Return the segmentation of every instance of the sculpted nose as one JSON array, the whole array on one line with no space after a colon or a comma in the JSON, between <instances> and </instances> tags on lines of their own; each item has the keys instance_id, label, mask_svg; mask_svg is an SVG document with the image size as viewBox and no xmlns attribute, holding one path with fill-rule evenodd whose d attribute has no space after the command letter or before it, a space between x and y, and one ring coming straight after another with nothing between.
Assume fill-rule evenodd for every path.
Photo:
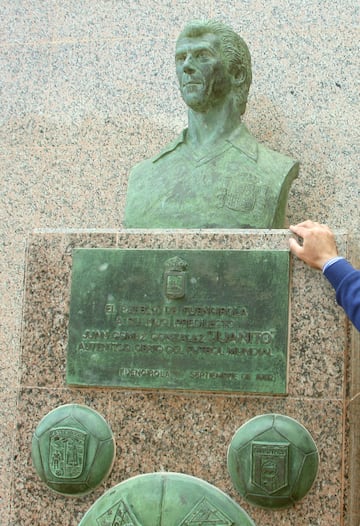
<instances>
[{"instance_id":1,"label":"sculpted nose","mask_svg":"<svg viewBox=\"0 0 360 526\"><path fill-rule=\"evenodd\" d=\"M193 60L191 54L188 54L185 59L183 65L183 69L185 73L193 72L195 68L194 69Z\"/></svg>"}]
</instances>

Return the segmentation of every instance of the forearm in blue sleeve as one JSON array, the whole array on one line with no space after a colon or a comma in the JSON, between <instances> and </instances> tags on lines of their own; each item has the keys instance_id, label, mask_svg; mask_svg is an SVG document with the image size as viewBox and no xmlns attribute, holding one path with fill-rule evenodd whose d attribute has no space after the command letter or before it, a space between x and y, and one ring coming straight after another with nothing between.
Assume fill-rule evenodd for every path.
<instances>
[{"instance_id":1,"label":"forearm in blue sleeve","mask_svg":"<svg viewBox=\"0 0 360 526\"><path fill-rule=\"evenodd\" d=\"M356 328L360 331L360 271L355 269L347 260L341 259L324 270L324 274L336 291L336 299L339 305L343 307L347 315Z\"/></svg>"}]
</instances>

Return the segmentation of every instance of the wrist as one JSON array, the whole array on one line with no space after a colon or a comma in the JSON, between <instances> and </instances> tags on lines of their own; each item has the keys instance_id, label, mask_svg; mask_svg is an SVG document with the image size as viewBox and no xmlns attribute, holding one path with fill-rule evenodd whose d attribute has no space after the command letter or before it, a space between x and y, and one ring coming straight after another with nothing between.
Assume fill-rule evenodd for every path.
<instances>
[{"instance_id":1,"label":"wrist","mask_svg":"<svg viewBox=\"0 0 360 526\"><path fill-rule=\"evenodd\" d=\"M331 266L338 261L341 260L345 259L344 257L336 255L328 259L325 262L322 267L322 271L323 273Z\"/></svg>"}]
</instances>

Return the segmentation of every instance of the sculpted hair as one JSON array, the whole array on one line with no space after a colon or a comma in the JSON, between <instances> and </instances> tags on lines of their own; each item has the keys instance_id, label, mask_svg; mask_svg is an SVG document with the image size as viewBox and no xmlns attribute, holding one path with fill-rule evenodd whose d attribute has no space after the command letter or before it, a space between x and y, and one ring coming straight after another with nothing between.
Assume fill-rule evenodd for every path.
<instances>
[{"instance_id":1,"label":"sculpted hair","mask_svg":"<svg viewBox=\"0 0 360 526\"><path fill-rule=\"evenodd\" d=\"M220 22L212 20L195 20L188 23L181 32L178 39L186 37L199 37L207 33L212 33L219 37L221 44L222 52L227 63L229 73L235 74L242 67L245 71L245 80L234 92L239 110L242 115L245 111L248 95L252 79L251 58L248 47L244 40L230 27Z\"/></svg>"}]
</instances>

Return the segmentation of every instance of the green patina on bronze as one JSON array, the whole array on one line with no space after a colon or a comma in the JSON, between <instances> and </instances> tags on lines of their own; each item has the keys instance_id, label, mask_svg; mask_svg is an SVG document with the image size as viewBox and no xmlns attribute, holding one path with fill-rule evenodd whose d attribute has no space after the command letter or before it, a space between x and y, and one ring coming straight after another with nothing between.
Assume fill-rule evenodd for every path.
<instances>
[{"instance_id":1,"label":"green patina on bronze","mask_svg":"<svg viewBox=\"0 0 360 526\"><path fill-rule=\"evenodd\" d=\"M312 486L317 474L319 459L317 448L309 432L297 421L287 416L275 414L268 414L255 417L246 423L235 433L228 450L228 468L233 484L243 498L252 504L265 508L278 509L292 506L306 495Z\"/></svg>"},{"instance_id":2,"label":"green patina on bronze","mask_svg":"<svg viewBox=\"0 0 360 526\"><path fill-rule=\"evenodd\" d=\"M79 526L108 526L112 525L127 526L152 526L156 525L173 526L197 526L201 525L228 526L256 526L248 514L234 501L219 489L200 479L188 475L177 473L153 473L134 477L119 484L108 491L95 502L82 519Z\"/></svg>"},{"instance_id":3,"label":"green patina on bronze","mask_svg":"<svg viewBox=\"0 0 360 526\"><path fill-rule=\"evenodd\" d=\"M153 158L143 161L132 169L129 180L125 211L124 226L131 228L283 228L287 201L291 184L298 174L299 164L288 156L278 153L259 143L250 133L242 121L252 77L250 53L246 44L230 27L215 21L194 21L187 25L177 40L175 54L176 69L181 95L188 108L188 127L172 142Z\"/></svg>"},{"instance_id":4,"label":"green patina on bronze","mask_svg":"<svg viewBox=\"0 0 360 526\"><path fill-rule=\"evenodd\" d=\"M66 380L68 384L84 386L108 386L283 394L286 390L288 327L289 251L180 250L78 249L73 252L72 281Z\"/></svg>"},{"instance_id":5,"label":"green patina on bronze","mask_svg":"<svg viewBox=\"0 0 360 526\"><path fill-rule=\"evenodd\" d=\"M110 427L100 414L88 407L76 404L67 404L59 407L50 412L41 420L34 433L32 441L32 456L33 464L40 478L53 490L64 495L78 496L88 493L97 487L107 477L111 470L115 456L115 442Z\"/></svg>"}]
</instances>

